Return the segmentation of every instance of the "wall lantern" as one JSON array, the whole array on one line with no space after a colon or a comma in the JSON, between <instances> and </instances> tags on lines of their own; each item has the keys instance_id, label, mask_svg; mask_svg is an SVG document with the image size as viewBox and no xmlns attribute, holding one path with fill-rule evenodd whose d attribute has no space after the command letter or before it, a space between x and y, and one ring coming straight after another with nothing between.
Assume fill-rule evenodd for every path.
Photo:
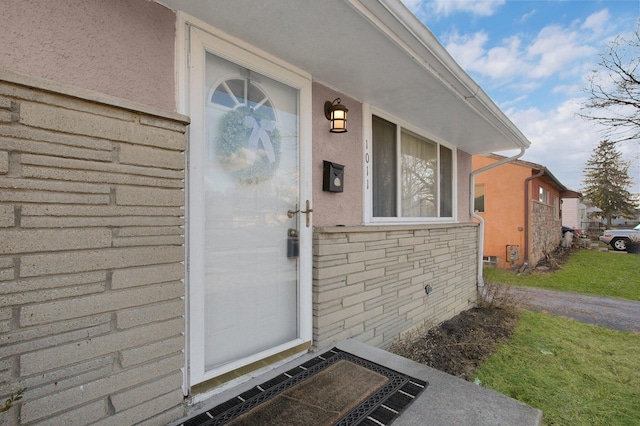
<instances>
[{"instance_id":1,"label":"wall lantern","mask_svg":"<svg viewBox=\"0 0 640 426\"><path fill-rule=\"evenodd\" d=\"M348 110L345 106L341 104L341 99L337 97L333 102L327 101L325 102L324 107L325 116L331 123L330 128L330 132L335 133L343 133L347 132L346 124L347 120L347 114Z\"/></svg>"}]
</instances>

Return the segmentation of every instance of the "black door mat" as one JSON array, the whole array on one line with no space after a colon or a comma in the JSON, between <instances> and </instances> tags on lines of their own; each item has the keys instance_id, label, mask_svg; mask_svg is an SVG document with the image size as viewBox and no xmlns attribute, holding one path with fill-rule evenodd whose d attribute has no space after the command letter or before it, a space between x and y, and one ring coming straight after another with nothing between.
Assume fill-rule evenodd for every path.
<instances>
[{"instance_id":1,"label":"black door mat","mask_svg":"<svg viewBox=\"0 0 640 426\"><path fill-rule=\"evenodd\" d=\"M340 350L334 348L284 373L184 422L182 426L245 425L278 425L282 426L307 425L342 425L385 426L391 424L415 399L428 386L427 382L416 379Z\"/></svg>"}]
</instances>

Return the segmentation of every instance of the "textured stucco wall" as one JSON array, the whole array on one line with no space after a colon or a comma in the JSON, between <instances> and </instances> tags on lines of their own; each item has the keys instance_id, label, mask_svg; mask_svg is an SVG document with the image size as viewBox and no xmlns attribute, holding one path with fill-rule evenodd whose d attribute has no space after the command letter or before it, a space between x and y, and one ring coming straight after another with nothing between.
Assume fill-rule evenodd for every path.
<instances>
[{"instance_id":1,"label":"textured stucco wall","mask_svg":"<svg viewBox=\"0 0 640 426\"><path fill-rule=\"evenodd\" d=\"M2 2L0 18L0 66L32 75L130 100L170 111L175 111L174 47L175 41L175 12L150 0L10 0Z\"/></svg>"},{"instance_id":2,"label":"textured stucco wall","mask_svg":"<svg viewBox=\"0 0 640 426\"><path fill-rule=\"evenodd\" d=\"M485 213L479 213L485 220L484 256L496 256L500 259L497 266L506 267L511 266L506 257L506 245L520 245L520 260L513 264L522 264L524 260L524 251L525 235L524 231L525 217L524 182L531 174L531 169L517 164L505 164L477 175L475 184L485 184ZM497 160L482 156L473 156L473 168L477 169L496 162Z\"/></svg>"},{"instance_id":3,"label":"textured stucco wall","mask_svg":"<svg viewBox=\"0 0 640 426\"><path fill-rule=\"evenodd\" d=\"M314 226L332 226L339 225L352 226L362 224L363 210L363 161L362 130L362 104L338 92L332 90L318 83L314 83L312 88L313 94L312 114L313 126L313 156L312 160L313 174L313 192ZM324 115L324 101L332 101L339 97L348 110L348 133L336 134L329 132L329 124ZM323 192L322 188L323 178L323 160L345 165L344 192L340 193Z\"/></svg>"}]
</instances>

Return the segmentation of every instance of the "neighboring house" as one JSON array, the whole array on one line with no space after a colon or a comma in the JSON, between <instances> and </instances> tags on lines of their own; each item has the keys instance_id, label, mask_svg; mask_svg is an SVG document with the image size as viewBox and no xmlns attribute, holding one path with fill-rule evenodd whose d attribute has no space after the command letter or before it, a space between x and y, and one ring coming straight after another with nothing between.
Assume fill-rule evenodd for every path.
<instances>
[{"instance_id":1,"label":"neighboring house","mask_svg":"<svg viewBox=\"0 0 640 426\"><path fill-rule=\"evenodd\" d=\"M579 194L563 186L548 169L541 165L525 161L517 160L477 175L475 181L475 212L485 221L484 244L484 257L486 262L502 267L507 267L526 264L535 265L546 253L555 249L559 244L562 237L561 229L562 225L560 200L564 198L578 198ZM506 157L493 154L488 156L473 156L473 168L478 169L499 161Z\"/></svg>"},{"instance_id":2,"label":"neighboring house","mask_svg":"<svg viewBox=\"0 0 640 426\"><path fill-rule=\"evenodd\" d=\"M351 337L385 349L402 333L428 322L441 322L476 304L479 249L478 225L471 220L469 183L473 155L509 149L526 149L530 143L399 0L200 1L196 0L34 0L4 3L0 31L0 335L0 399L26 388L22 402L1 416L9 424L165 424L183 416L191 405L244 379L252 371ZM324 107L338 98L347 109L347 133L330 133Z\"/></svg>"},{"instance_id":3,"label":"neighboring house","mask_svg":"<svg viewBox=\"0 0 640 426\"><path fill-rule=\"evenodd\" d=\"M585 224L588 220L587 215L587 206L581 202L580 198L561 198L561 213L562 225L574 229L585 230Z\"/></svg>"}]
</instances>

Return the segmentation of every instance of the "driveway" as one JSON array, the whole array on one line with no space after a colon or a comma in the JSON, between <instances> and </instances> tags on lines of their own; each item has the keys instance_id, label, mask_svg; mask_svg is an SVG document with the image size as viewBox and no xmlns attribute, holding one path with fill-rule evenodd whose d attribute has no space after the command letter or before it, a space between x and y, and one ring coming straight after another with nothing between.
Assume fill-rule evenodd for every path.
<instances>
[{"instance_id":1,"label":"driveway","mask_svg":"<svg viewBox=\"0 0 640 426\"><path fill-rule=\"evenodd\" d=\"M631 331L640 332L640 302L596 296L592 296L534 288L510 286L508 292L523 307L530 310L571 318L581 322L593 324L621 331Z\"/></svg>"}]
</instances>

